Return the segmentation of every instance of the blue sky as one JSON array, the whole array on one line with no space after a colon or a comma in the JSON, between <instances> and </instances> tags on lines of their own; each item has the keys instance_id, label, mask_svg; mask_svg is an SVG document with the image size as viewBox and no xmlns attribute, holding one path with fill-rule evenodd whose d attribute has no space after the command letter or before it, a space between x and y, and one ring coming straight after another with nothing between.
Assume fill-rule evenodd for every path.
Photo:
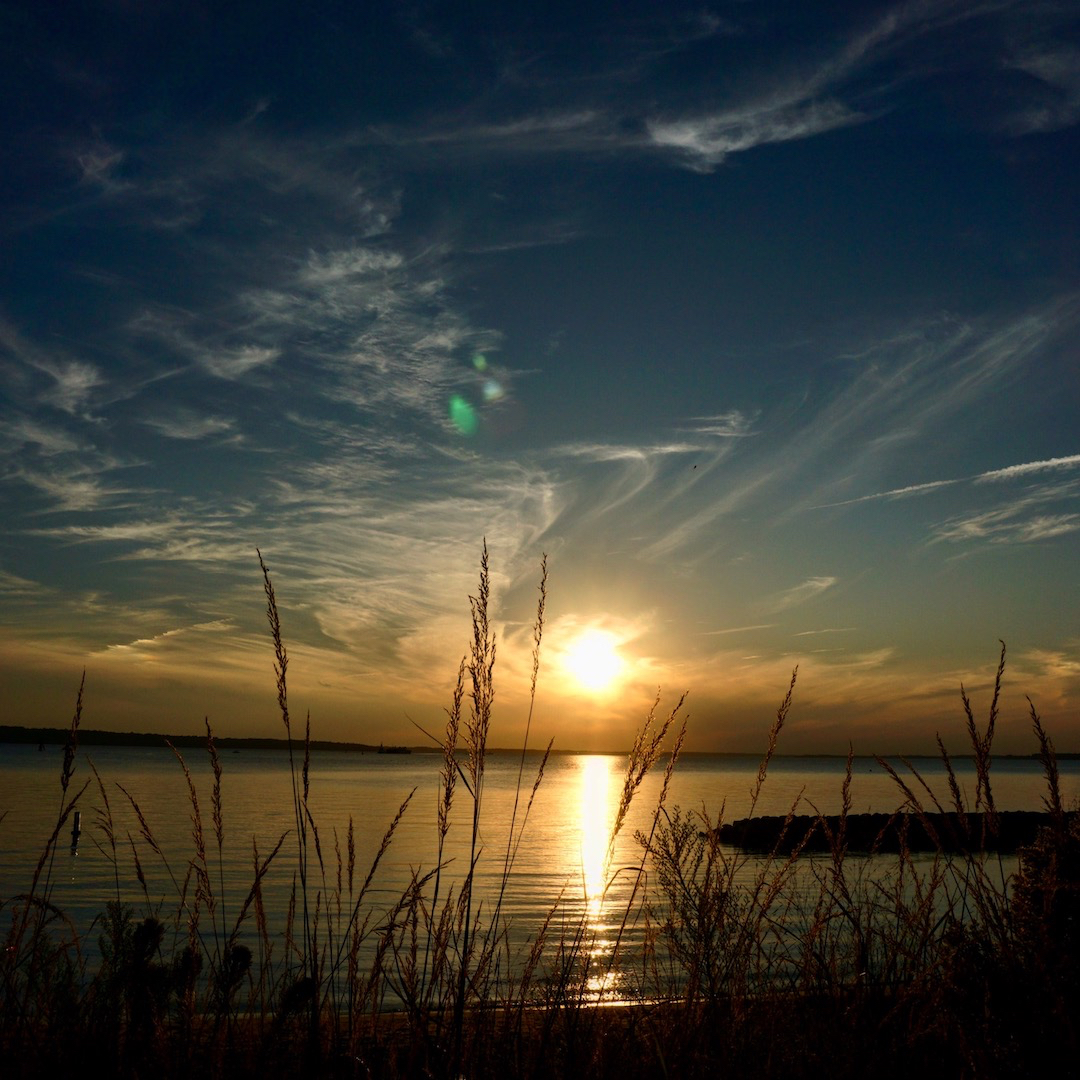
<instances>
[{"instance_id":1,"label":"blue sky","mask_svg":"<svg viewBox=\"0 0 1080 1080\"><path fill-rule=\"evenodd\" d=\"M959 746L961 681L985 710L1001 637L1010 647L1001 746L1028 751L1027 693L1061 748L1080 749L1080 363L1080 7L1072 2L473 4L210 4L104 1L77 6L0 3L0 509L0 693L7 722L64 725L85 666L88 725L126 730L198 731L206 714L221 735L278 733L256 546L273 570L289 650L292 702L322 738L416 742L409 718L437 727L464 648L482 541L490 548L498 649L496 743L514 745L524 724L540 555L551 573L535 729L564 747L625 747L660 686L666 704L688 689L692 748L756 750L795 664L801 669L787 750L929 751L936 729ZM579 677L589 662L611 669L602 680ZM582 659L582 635L604 649Z\"/></svg>"}]
</instances>

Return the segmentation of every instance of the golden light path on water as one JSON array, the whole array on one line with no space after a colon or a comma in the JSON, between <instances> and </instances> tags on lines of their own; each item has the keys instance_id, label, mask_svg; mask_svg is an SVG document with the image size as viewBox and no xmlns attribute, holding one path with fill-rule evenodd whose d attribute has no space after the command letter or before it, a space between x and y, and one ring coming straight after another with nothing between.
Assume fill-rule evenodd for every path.
<instances>
[{"instance_id":1,"label":"golden light path on water","mask_svg":"<svg viewBox=\"0 0 1080 1080\"><path fill-rule=\"evenodd\" d=\"M613 952L616 943L608 936L604 917L605 895L609 881L611 832L617 807L618 790L614 771L616 759L606 756L582 756L580 760L579 803L579 827L581 874L584 893L586 928L589 938L584 944L590 958L590 966L595 969L588 979L588 991L599 996L613 987L617 976L606 967L605 961Z\"/></svg>"}]
</instances>

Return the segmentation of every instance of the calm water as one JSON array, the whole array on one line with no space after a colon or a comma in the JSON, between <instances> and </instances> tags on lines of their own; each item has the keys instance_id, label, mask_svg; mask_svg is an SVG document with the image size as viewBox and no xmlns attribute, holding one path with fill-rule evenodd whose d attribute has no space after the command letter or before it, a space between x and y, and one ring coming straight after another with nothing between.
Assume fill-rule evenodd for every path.
<instances>
[{"instance_id":1,"label":"calm water","mask_svg":"<svg viewBox=\"0 0 1080 1080\"><path fill-rule=\"evenodd\" d=\"M550 758L525 829L503 905L511 925L511 942L522 947L558 901L557 928L585 915L601 950L617 932L635 875L620 869L642 863L634 831L649 829L662 782L663 762L638 792L608 863L609 836L622 788L625 758L561 753ZM434 867L440 756L427 754L395 755L324 753L312 755L310 800L331 887L337 874L336 844L344 859L350 816L354 825L358 882L364 878L386 830L403 802L413 795L375 878L369 902L375 912L388 910L416 871ZM132 844L138 852L152 905L166 914L176 909L178 891L160 857L149 850L121 784L139 805L176 877L182 879L193 854L191 808L186 778L168 748L88 748L88 753L103 781L117 839L120 896L141 911L147 906L134 871ZM253 842L264 857L294 825L288 759L284 751L245 751L223 754L224 849L219 863L211 818L212 775L204 752L186 754L200 800L215 889L223 879L226 918L233 919L253 879ZM56 821L62 749L0 744L0 861L0 900L27 890L39 854ZM63 831L54 866L54 902L84 931L118 891L117 880L100 825L105 801L81 752L71 791L92 780L82 799L82 833L77 851L70 850L70 823ZM674 771L668 802L733 819L747 814L758 759L687 754ZM489 756L485 782L478 894L492 904L501 875L518 779L520 754L496 751ZM801 794L804 810L839 811L844 761L832 758L777 758L771 765L757 813L784 813ZM1000 809L1038 809L1044 789L1040 767L1036 762L999 760L994 765L994 796ZM875 762L857 760L852 785L854 811L890 811L902 802L893 782ZM283 919L295 864L295 840L291 833L264 884L271 926ZM459 881L465 870L471 809L459 782L457 810L449 835L449 880ZM1080 762L1062 762L1063 790L1069 804L1080 796ZM940 765L930 760L916 763L945 802L948 794ZM525 810L539 758L527 756L518 821ZM960 780L973 794L975 777L968 764L959 763Z\"/></svg>"}]
</instances>

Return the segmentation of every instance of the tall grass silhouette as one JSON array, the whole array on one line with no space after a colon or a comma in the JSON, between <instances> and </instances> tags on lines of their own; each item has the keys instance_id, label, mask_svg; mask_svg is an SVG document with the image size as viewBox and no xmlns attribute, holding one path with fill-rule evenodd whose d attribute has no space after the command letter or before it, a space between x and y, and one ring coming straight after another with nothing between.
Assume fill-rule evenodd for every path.
<instances>
[{"instance_id":1,"label":"tall grass silhouette","mask_svg":"<svg viewBox=\"0 0 1080 1080\"><path fill-rule=\"evenodd\" d=\"M497 658L486 544L470 609L471 633L438 735L439 781L428 864L414 869L399 895L375 899L380 868L411 805L411 793L390 816L368 865L359 865L353 819L343 833L321 831L311 800L311 722L294 735L288 692L289 655L270 570L259 552L280 715L287 739L291 826L263 850L252 840L250 886L229 900L224 872L229 778L207 721L208 819L189 762L173 749L189 795L190 851L182 861L169 853L134 794L95 770L75 787L84 686L80 685L62 761L56 819L23 893L2 899L5 928L0 966L0 1058L6 1078L96 1073L131 1077L311 1076L315 1077L666 1076L902 1076L918 1068L974 1077L1044 1073L1050 1052L1077 1058L1080 952L1080 818L1063 803L1056 753L1032 703L1029 717L1046 779L1044 825L1012 861L992 850L1004 817L993 796L992 755L1006 657L1003 645L986 723L980 725L964 688L960 700L976 779L974 799L966 801L952 757L937 739L947 791L940 794L912 764L882 762L896 785L900 852L863 856L850 851L852 750L840 791L840 815L813 814L809 830L797 799L772 832L771 851L747 851L721 841L724 814L669 805L670 784L686 737L685 696L664 713L658 696L631 745L615 809L601 898L616 933L599 949L596 925L570 883L522 947L513 945L504 905L552 745L526 773L541 657L548 584L546 559L541 562L527 721L506 835L487 845L481 827ZM91 830L112 874L112 895L92 933L80 932L54 903L54 862L60 838L89 791L96 793ZM754 818L795 699L795 672L770 727L749 795ZM649 774L664 762L658 797L636 833L637 857L617 863L616 845ZM913 851L902 840L915 820L941 840L930 854ZM453 861L448 840L453 822L464 825L464 860ZM287 904L269 904L265 891L271 879L286 883ZM148 887L150 864L168 889L164 901ZM495 888L480 889L480 867L495 866ZM119 801L136 823L126 831L113 811ZM824 849L809 855L811 834L825 837Z\"/></svg>"}]
</instances>

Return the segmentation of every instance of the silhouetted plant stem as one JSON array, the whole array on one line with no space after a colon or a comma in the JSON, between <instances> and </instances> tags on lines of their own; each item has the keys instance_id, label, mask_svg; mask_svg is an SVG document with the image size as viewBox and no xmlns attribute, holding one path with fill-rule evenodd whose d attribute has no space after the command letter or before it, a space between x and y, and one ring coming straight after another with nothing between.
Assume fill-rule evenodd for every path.
<instances>
[{"instance_id":1,"label":"silhouetted plant stem","mask_svg":"<svg viewBox=\"0 0 1080 1080\"><path fill-rule=\"evenodd\" d=\"M287 685L288 656L281 632L280 618L271 576L260 550L256 549L263 580L267 604L266 611L275 653L275 671L278 703L286 733L298 850L298 870L302 908L304 947L303 960L311 986L310 1031L313 1049L316 1042L319 1012L318 973L318 959L312 942L307 883L308 873L307 828L300 783L298 783L288 702ZM310 732L308 728L305 738L305 764L310 750ZM303 777L306 784L306 763Z\"/></svg>"}]
</instances>

